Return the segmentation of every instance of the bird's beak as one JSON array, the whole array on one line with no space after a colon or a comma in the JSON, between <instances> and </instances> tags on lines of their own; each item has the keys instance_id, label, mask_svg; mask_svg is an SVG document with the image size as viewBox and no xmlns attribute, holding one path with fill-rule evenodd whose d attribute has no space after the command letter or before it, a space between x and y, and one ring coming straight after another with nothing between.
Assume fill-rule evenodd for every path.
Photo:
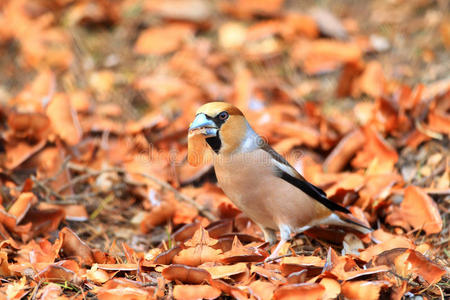
<instances>
[{"instance_id":1,"label":"bird's beak","mask_svg":"<svg viewBox=\"0 0 450 300\"><path fill-rule=\"evenodd\" d=\"M207 118L205 114L198 114L195 119L190 125L189 130L190 131L201 129L201 133L205 136L207 137L216 136L217 134L218 129L216 124L211 120Z\"/></svg>"}]
</instances>

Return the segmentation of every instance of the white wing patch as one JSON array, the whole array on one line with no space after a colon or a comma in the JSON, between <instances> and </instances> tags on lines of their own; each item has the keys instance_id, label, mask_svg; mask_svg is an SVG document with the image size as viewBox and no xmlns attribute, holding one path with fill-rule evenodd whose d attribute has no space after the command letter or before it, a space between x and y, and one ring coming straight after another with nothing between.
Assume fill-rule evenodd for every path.
<instances>
[{"instance_id":1,"label":"white wing patch","mask_svg":"<svg viewBox=\"0 0 450 300\"><path fill-rule=\"evenodd\" d=\"M276 160L272 158L272 162L276 167L280 169L284 172L288 174L293 177L298 177L299 173L293 168L290 166Z\"/></svg>"}]
</instances>

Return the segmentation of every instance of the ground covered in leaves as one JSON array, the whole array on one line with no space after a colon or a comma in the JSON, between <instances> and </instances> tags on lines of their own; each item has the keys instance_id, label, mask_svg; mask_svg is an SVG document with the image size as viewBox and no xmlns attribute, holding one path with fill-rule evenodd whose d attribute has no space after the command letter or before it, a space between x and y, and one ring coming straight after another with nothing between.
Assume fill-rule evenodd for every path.
<instances>
[{"instance_id":1,"label":"ground covered in leaves","mask_svg":"<svg viewBox=\"0 0 450 300\"><path fill-rule=\"evenodd\" d=\"M447 298L450 294L448 271L449 247L450 160L449 155L450 117L450 27L448 2L427 0L395 1L171 0L81 0L5 0L0 6L0 299L213 299L217 298L258 299L356 299ZM210 101L228 101L240 107L256 130L309 180L325 190L329 198L349 208L353 214L375 230L372 235L362 236L335 228L317 228L293 239L275 260L264 262L271 249L262 239L262 232L234 206L216 185L212 166L191 167L186 162L188 126L200 104Z\"/></svg>"}]
</instances>

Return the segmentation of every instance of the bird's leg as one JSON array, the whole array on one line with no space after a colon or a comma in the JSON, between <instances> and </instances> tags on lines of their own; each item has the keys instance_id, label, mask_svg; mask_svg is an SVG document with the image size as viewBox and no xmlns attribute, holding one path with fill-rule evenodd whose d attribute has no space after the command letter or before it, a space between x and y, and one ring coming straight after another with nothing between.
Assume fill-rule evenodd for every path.
<instances>
[{"instance_id":1,"label":"bird's leg","mask_svg":"<svg viewBox=\"0 0 450 300\"><path fill-rule=\"evenodd\" d=\"M290 239L291 233L291 228L287 225L281 224L279 227L281 239L274 251L272 252L270 256L265 259L265 261L271 261L278 256L278 254L281 249L286 242Z\"/></svg>"},{"instance_id":2,"label":"bird's leg","mask_svg":"<svg viewBox=\"0 0 450 300\"><path fill-rule=\"evenodd\" d=\"M295 230L295 234L298 235L311 228L312 227L307 225L296 229Z\"/></svg>"},{"instance_id":3,"label":"bird's leg","mask_svg":"<svg viewBox=\"0 0 450 300\"><path fill-rule=\"evenodd\" d=\"M260 227L263 232L265 241L266 243L267 241L270 245L274 245L277 241L277 238L275 230L269 228L265 228L261 226Z\"/></svg>"}]
</instances>

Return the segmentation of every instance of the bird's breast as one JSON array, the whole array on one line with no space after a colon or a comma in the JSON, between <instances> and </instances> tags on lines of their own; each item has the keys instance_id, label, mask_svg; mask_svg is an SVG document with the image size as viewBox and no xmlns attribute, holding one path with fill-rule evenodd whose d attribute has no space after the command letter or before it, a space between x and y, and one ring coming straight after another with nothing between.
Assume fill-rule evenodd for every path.
<instances>
[{"instance_id":1,"label":"bird's breast","mask_svg":"<svg viewBox=\"0 0 450 300\"><path fill-rule=\"evenodd\" d=\"M293 228L305 226L312 222L324 212L328 214L328 209L296 187L276 175L272 157L266 152L262 150L257 150L253 152L238 154L232 154L228 156L218 155L214 156L214 166L218 183L224 192L236 206L256 223L261 226L274 229L278 228L280 224L287 224Z\"/></svg>"},{"instance_id":2,"label":"bird's breast","mask_svg":"<svg viewBox=\"0 0 450 300\"><path fill-rule=\"evenodd\" d=\"M272 192L269 191L274 183L275 178L272 174L274 166L270 164L270 157L267 157L263 151L256 151L249 153L224 155L216 155L214 161L215 170L218 183L224 192L236 206L258 224L270 228L277 228L273 210L274 201Z\"/></svg>"}]
</instances>

